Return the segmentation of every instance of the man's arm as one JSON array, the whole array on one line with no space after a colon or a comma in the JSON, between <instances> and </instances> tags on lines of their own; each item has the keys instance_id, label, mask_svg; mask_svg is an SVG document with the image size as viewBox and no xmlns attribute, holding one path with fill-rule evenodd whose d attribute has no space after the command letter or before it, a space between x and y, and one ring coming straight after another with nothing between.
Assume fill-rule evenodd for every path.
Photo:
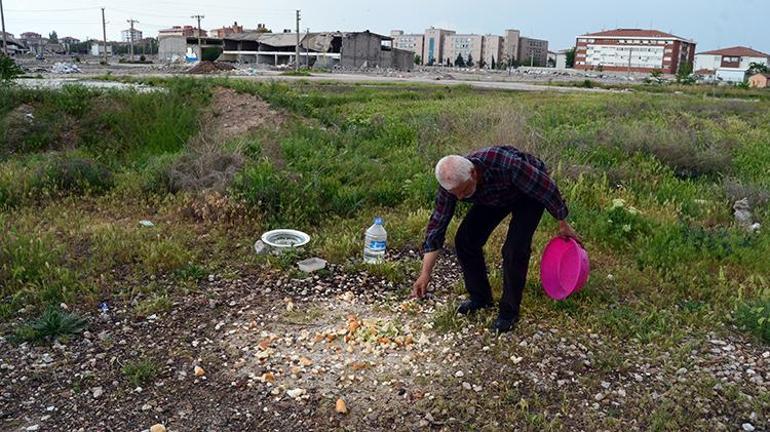
<instances>
[{"instance_id":1,"label":"man's arm","mask_svg":"<svg viewBox=\"0 0 770 432\"><path fill-rule=\"evenodd\" d=\"M423 251L424 255L421 273L417 280L413 285L412 296L420 298L424 297L427 291L433 269L437 260L440 249L443 247L446 231L455 211L456 203L456 199L444 189L439 187L436 198L435 207L426 230L426 239L423 246Z\"/></svg>"}]
</instances>

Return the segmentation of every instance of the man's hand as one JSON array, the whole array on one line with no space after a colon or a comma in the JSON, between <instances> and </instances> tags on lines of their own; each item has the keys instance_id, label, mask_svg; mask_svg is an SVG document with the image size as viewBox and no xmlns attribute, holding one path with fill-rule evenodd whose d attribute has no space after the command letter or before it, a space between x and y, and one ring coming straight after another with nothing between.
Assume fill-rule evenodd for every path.
<instances>
[{"instance_id":1,"label":"man's hand","mask_svg":"<svg viewBox=\"0 0 770 432\"><path fill-rule=\"evenodd\" d=\"M578 242L582 247L582 240L575 230L564 220L560 220L559 223L559 229L558 236L567 239L572 239Z\"/></svg>"},{"instance_id":2,"label":"man's hand","mask_svg":"<svg viewBox=\"0 0 770 432\"><path fill-rule=\"evenodd\" d=\"M416 298L420 299L425 297L430 280L430 275L421 274L418 278L413 285L411 296L412 298Z\"/></svg>"}]
</instances>

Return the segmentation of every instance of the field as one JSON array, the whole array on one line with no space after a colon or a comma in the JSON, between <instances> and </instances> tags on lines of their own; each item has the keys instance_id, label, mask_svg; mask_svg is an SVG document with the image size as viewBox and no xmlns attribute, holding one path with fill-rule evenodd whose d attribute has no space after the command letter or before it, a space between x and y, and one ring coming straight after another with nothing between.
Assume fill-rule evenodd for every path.
<instances>
[{"instance_id":1,"label":"field","mask_svg":"<svg viewBox=\"0 0 770 432\"><path fill-rule=\"evenodd\" d=\"M0 309L0 419L3 430L147 429L156 422L175 430L701 430L770 429L770 127L770 98L756 92L714 92L524 93L424 85L381 85L174 78L141 80L161 89L154 93L90 90L75 86L59 91L0 88ZM426 302L406 298L419 268L419 251L436 187L431 168L441 155L508 143L545 159L570 207L570 221L583 238L592 260L592 275L584 290L562 303L548 300L539 284L537 258L557 227L547 214L536 235L521 323L513 333L497 337L486 330L495 313L460 319L452 311L465 292L449 242ZM306 250L290 256L256 256L252 244L266 230L281 227L301 229L314 238ZM360 264L363 232L377 214L385 219L390 251L387 264L372 267ZM504 223L486 246L492 284L499 296ZM752 233L734 223L733 203L747 197L760 231ZM296 270L296 260L320 256L332 265L310 277ZM334 412L338 398L346 401L347 414ZM465 208L460 208L450 231L455 230Z\"/></svg>"}]
</instances>

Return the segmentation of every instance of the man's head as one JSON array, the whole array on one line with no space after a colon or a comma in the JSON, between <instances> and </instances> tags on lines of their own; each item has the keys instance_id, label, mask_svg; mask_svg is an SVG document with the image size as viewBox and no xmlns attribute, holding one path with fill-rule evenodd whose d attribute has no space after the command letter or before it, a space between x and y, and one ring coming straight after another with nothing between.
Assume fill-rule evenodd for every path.
<instances>
[{"instance_id":1,"label":"man's head","mask_svg":"<svg viewBox=\"0 0 770 432\"><path fill-rule=\"evenodd\" d=\"M472 162L465 157L454 155L450 155L441 159L437 164L435 170L436 177L442 187L454 195L459 199L463 199L472 196L476 189L477 185L477 176L475 168Z\"/></svg>"}]
</instances>

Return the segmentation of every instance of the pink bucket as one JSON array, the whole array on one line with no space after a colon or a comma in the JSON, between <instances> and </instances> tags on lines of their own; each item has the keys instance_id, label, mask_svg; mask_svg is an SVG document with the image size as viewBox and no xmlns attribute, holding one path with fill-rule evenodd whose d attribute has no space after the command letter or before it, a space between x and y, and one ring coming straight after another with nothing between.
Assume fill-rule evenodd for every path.
<instances>
[{"instance_id":1,"label":"pink bucket","mask_svg":"<svg viewBox=\"0 0 770 432\"><path fill-rule=\"evenodd\" d=\"M546 294L554 300L563 300L575 293L579 292L588 280L590 269L588 254L578 242L574 240L557 237L550 241L544 250L541 263L541 281Z\"/></svg>"}]
</instances>

